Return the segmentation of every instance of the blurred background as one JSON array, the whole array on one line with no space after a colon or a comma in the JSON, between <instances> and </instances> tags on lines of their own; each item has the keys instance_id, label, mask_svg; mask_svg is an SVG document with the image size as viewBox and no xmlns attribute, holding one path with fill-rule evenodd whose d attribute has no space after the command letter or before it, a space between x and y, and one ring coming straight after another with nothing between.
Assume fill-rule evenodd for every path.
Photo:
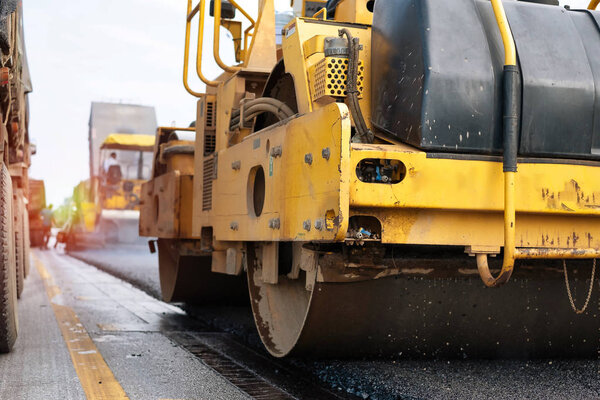
<instances>
[{"instance_id":1,"label":"blurred background","mask_svg":"<svg viewBox=\"0 0 600 400\"><path fill-rule=\"evenodd\" d=\"M75 184L89 176L88 157L88 125L92 101L146 105L155 107L158 126L186 126L195 119L196 100L185 91L182 82L182 66L187 0L70 0L55 2L44 0L27 0L23 2L27 50L33 81L33 92L30 96L31 119L29 129L33 142L37 144L38 152L33 158L30 174L32 178L45 180L47 201L59 206L71 195ZM220 72L213 60L211 51L205 51L203 65L207 76L214 79ZM233 63L233 52L230 40L221 40L222 56L226 62ZM256 16L256 0L240 0L239 4ZM289 11L289 0L275 0L278 11ZM196 90L203 91L204 85L191 72L190 81ZM206 49L211 49L212 29L207 29L204 39ZM222 28L222 39L230 34Z\"/></svg>"}]
</instances>

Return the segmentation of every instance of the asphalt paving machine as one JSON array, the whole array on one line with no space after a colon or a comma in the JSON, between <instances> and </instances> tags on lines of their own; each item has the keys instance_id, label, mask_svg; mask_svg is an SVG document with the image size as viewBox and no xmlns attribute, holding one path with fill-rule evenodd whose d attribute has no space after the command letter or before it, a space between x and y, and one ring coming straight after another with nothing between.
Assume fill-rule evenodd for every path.
<instances>
[{"instance_id":1,"label":"asphalt paving machine","mask_svg":"<svg viewBox=\"0 0 600 400\"><path fill-rule=\"evenodd\" d=\"M281 47L275 44L274 0L260 0L256 20L234 0L188 1L183 79L187 92L198 98L194 141L182 142L158 131L152 179L142 187L140 235L158 237L160 279L165 300L206 303L223 301L248 291L257 329L268 352L277 357L295 354L322 356L390 355L404 357L510 357L597 356L600 298L595 273L600 244L600 16L594 0L587 10L567 9L552 0L521 1L479 0L351 0L293 1L296 17L283 27ZM213 16L213 56L224 72L214 80L204 76L202 60L206 14ZM198 19L195 71L207 88L201 93L188 82L191 25ZM237 65L227 65L220 57L220 27L231 31ZM248 289L238 283L246 276ZM238 11L248 22L235 19Z\"/></svg>"}]
</instances>

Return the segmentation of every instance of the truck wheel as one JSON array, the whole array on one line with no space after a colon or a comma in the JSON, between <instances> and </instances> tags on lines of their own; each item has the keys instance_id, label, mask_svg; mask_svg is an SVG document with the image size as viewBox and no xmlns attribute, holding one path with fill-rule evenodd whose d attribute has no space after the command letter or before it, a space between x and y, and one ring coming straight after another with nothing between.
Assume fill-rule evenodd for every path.
<instances>
[{"instance_id":1,"label":"truck wheel","mask_svg":"<svg viewBox=\"0 0 600 400\"><path fill-rule=\"evenodd\" d=\"M7 353L12 347L17 337L18 329L17 306L16 268L14 246L14 235L12 209L12 184L10 176L6 166L2 163L0 173L0 353Z\"/></svg>"},{"instance_id":2,"label":"truck wheel","mask_svg":"<svg viewBox=\"0 0 600 400\"><path fill-rule=\"evenodd\" d=\"M24 275L26 278L29 274L30 266L30 252L31 246L30 239L29 222L29 218L28 211L25 206L23 211L22 221L24 236Z\"/></svg>"},{"instance_id":3,"label":"truck wheel","mask_svg":"<svg viewBox=\"0 0 600 400\"><path fill-rule=\"evenodd\" d=\"M13 217L14 235L15 239L14 243L15 247L16 272L17 292L17 298L20 298L24 287L24 279L25 275L24 268L24 235L22 219L23 215L24 204L19 190L18 189L13 197Z\"/></svg>"}]
</instances>

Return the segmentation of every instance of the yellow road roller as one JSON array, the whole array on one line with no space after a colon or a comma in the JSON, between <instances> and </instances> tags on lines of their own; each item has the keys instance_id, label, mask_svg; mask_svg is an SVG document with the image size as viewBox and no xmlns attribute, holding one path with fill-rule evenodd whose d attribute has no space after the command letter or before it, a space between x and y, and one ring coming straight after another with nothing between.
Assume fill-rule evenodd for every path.
<instances>
[{"instance_id":1,"label":"yellow road roller","mask_svg":"<svg viewBox=\"0 0 600 400\"><path fill-rule=\"evenodd\" d=\"M56 240L67 245L68 250L83 247L101 246L107 243L135 243L139 241L138 228L141 186L150 176L155 135L139 134L111 133L104 140L99 148L99 166L97 174L89 179L80 182L74 189L72 198L73 206L69 220Z\"/></svg>"},{"instance_id":2,"label":"yellow road roller","mask_svg":"<svg viewBox=\"0 0 600 400\"><path fill-rule=\"evenodd\" d=\"M600 298L594 271L600 248L600 11L561 8L554 0L519 1L481 0L365 0L293 1L294 15L281 31L281 45L276 42L274 0L259 0L256 20L234 0L188 1L183 77L185 89L198 99L194 135L185 140L159 130L156 141L152 179L142 187L140 235L158 237L160 279L165 300L195 303L223 302L249 295L257 329L267 350L276 357L298 354L320 357L378 355L401 357L597 357ZM214 60L224 71L214 81L203 74L202 55L207 13L212 17ZM230 30L237 65L226 65L220 53L220 28ZM194 89L188 79L190 63L207 90ZM195 51L190 51L192 25L199 21Z\"/></svg>"}]
</instances>

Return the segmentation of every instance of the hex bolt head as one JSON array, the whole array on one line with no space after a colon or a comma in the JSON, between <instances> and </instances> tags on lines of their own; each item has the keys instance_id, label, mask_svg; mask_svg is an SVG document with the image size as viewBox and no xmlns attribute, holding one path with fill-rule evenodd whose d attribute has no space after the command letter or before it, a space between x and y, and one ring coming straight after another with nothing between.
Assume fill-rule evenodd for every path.
<instances>
[{"instance_id":1,"label":"hex bolt head","mask_svg":"<svg viewBox=\"0 0 600 400\"><path fill-rule=\"evenodd\" d=\"M274 146L270 151L270 155L273 157L278 157L282 155L282 147L280 146Z\"/></svg>"},{"instance_id":2,"label":"hex bolt head","mask_svg":"<svg viewBox=\"0 0 600 400\"><path fill-rule=\"evenodd\" d=\"M323 159L329 160L330 156L330 149L327 147L322 149L322 153L321 154Z\"/></svg>"},{"instance_id":3,"label":"hex bolt head","mask_svg":"<svg viewBox=\"0 0 600 400\"><path fill-rule=\"evenodd\" d=\"M274 218L269 220L269 228L274 229L280 229L280 219L278 218Z\"/></svg>"},{"instance_id":4,"label":"hex bolt head","mask_svg":"<svg viewBox=\"0 0 600 400\"><path fill-rule=\"evenodd\" d=\"M324 221L321 219L316 219L314 225L316 230L322 230L324 225Z\"/></svg>"},{"instance_id":5,"label":"hex bolt head","mask_svg":"<svg viewBox=\"0 0 600 400\"><path fill-rule=\"evenodd\" d=\"M303 221L303 226L304 230L309 231L311 230L311 221L310 219Z\"/></svg>"},{"instance_id":6,"label":"hex bolt head","mask_svg":"<svg viewBox=\"0 0 600 400\"><path fill-rule=\"evenodd\" d=\"M306 153L304 159L305 163L312 166L313 158L311 153Z\"/></svg>"}]
</instances>

